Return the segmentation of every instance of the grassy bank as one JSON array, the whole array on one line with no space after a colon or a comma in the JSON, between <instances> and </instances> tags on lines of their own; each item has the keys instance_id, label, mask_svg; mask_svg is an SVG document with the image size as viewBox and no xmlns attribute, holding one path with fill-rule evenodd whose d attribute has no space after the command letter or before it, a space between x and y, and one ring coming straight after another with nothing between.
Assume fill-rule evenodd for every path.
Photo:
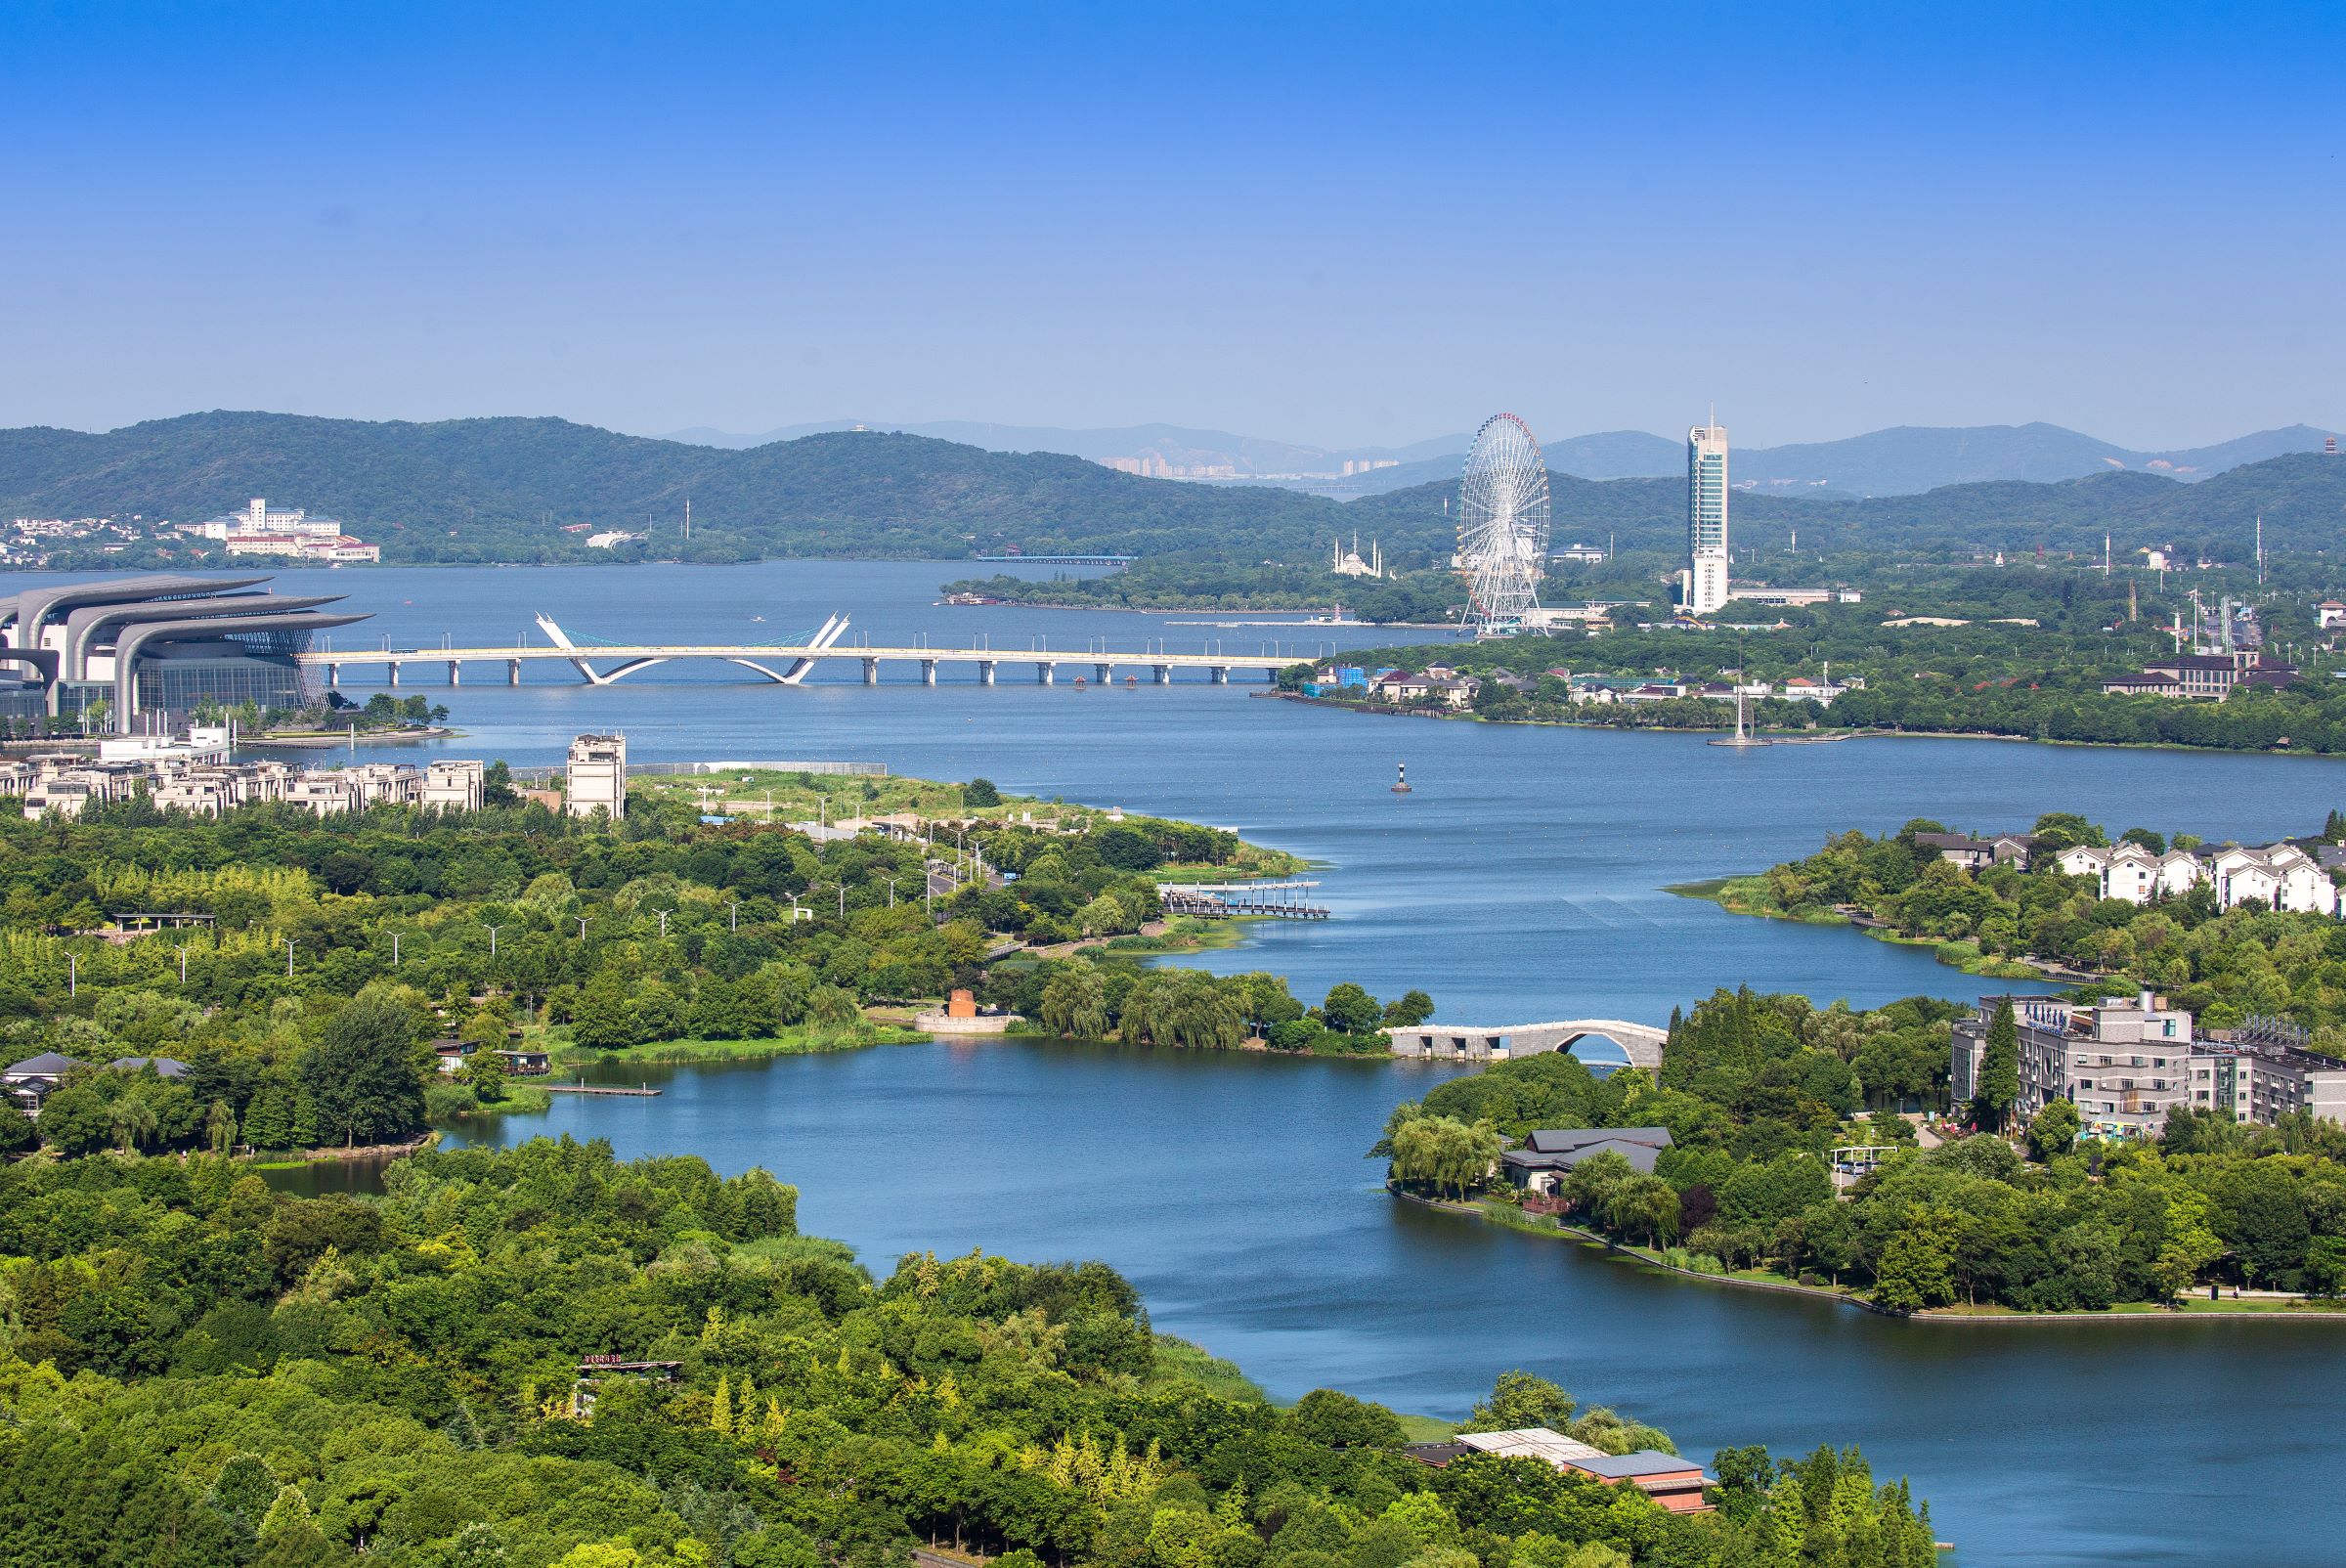
<instances>
[{"instance_id":1,"label":"grassy bank","mask_svg":"<svg viewBox=\"0 0 2346 1568\"><path fill-rule=\"evenodd\" d=\"M553 1047L552 1058L554 1068L632 1063L657 1064L753 1060L860 1049L875 1046L917 1043L930 1036L906 1025L867 1022L850 1029L821 1029L805 1025L790 1026L775 1036L740 1039L680 1038L613 1049L590 1049L565 1043Z\"/></svg>"},{"instance_id":2,"label":"grassy bank","mask_svg":"<svg viewBox=\"0 0 2346 1568\"><path fill-rule=\"evenodd\" d=\"M1663 891L1676 895L1713 902L1731 913L1817 926L1850 927L1859 925L1845 914L1829 907L1785 908L1772 897L1765 876L1743 876L1668 886ZM1868 937L1893 944L1931 949L1936 961L1974 977L2009 980L2039 980L2053 977L2036 964L1988 955L1972 941L1940 941L1925 937L1908 937L1878 926L1859 927Z\"/></svg>"}]
</instances>

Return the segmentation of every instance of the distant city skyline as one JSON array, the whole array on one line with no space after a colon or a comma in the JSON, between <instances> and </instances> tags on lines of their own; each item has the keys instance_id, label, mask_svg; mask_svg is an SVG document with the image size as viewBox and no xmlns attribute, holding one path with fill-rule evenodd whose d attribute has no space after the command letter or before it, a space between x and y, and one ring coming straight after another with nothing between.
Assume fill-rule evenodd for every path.
<instances>
[{"instance_id":1,"label":"distant city skyline","mask_svg":"<svg viewBox=\"0 0 2346 1568\"><path fill-rule=\"evenodd\" d=\"M1761 7L1706 10L1707 50L1689 57L1673 13L1538 8L1300 11L1133 6L1086 13L898 8L884 25L841 8L461 8L426 2L389 12L246 5L11 8L0 26L14 80L12 156L0 176L16 238L0 260L10 311L0 424L99 429L211 408L403 420L532 414L651 435L698 425L746 432L846 416L1094 427L1168 421L1331 449L1407 445L1512 409L1541 435L1682 430L1714 401L1745 448L1835 439L1892 425L2058 424L2143 451L2197 446L2282 424L2346 425L2346 313L2336 309L2344 16L2323 7L1955 6L1915 26Z\"/></svg>"}]
</instances>

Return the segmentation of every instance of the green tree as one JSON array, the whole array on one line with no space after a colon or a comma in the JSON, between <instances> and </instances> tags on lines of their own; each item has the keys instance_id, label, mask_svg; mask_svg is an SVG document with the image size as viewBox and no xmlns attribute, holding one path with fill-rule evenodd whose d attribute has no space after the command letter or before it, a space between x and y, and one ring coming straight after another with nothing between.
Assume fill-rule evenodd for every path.
<instances>
[{"instance_id":1,"label":"green tree","mask_svg":"<svg viewBox=\"0 0 2346 1568\"><path fill-rule=\"evenodd\" d=\"M1434 1014L1433 999L1425 991L1412 988L1397 999L1386 1004L1383 1013L1383 1022L1387 1026L1412 1027L1422 1024Z\"/></svg>"},{"instance_id":2,"label":"green tree","mask_svg":"<svg viewBox=\"0 0 2346 1568\"><path fill-rule=\"evenodd\" d=\"M2057 1099L2051 1102L2032 1118L2027 1129L2027 1136L2033 1157L2041 1163L2049 1163L2055 1155L2073 1152L2082 1121L2074 1104L2066 1099Z\"/></svg>"},{"instance_id":3,"label":"green tree","mask_svg":"<svg viewBox=\"0 0 2346 1568\"><path fill-rule=\"evenodd\" d=\"M418 1032L416 1017L396 1000L362 992L326 1024L319 1043L303 1056L300 1067L302 1085L315 1107L320 1140L339 1140L347 1146L405 1139L424 1125L424 1097L414 1054Z\"/></svg>"},{"instance_id":4,"label":"green tree","mask_svg":"<svg viewBox=\"0 0 2346 1568\"><path fill-rule=\"evenodd\" d=\"M2018 1023L2009 997L2000 1000L1986 1034L1972 1107L1976 1123L1987 1131L2001 1131L2020 1098Z\"/></svg>"},{"instance_id":5,"label":"green tree","mask_svg":"<svg viewBox=\"0 0 2346 1568\"><path fill-rule=\"evenodd\" d=\"M572 1014L573 1038L579 1045L590 1049L621 1049L638 1042L636 1025L626 984L615 968L606 967L597 969L581 990Z\"/></svg>"},{"instance_id":6,"label":"green tree","mask_svg":"<svg viewBox=\"0 0 2346 1568\"><path fill-rule=\"evenodd\" d=\"M965 806L975 808L996 807L1002 804L1002 796L992 781L983 777L975 777L962 787L962 799Z\"/></svg>"},{"instance_id":7,"label":"green tree","mask_svg":"<svg viewBox=\"0 0 2346 1568\"><path fill-rule=\"evenodd\" d=\"M1382 1012L1375 998L1358 983L1347 981L1338 984L1329 991L1323 1005L1322 1014L1329 1028L1345 1033L1364 1035L1375 1032L1382 1017Z\"/></svg>"},{"instance_id":8,"label":"green tree","mask_svg":"<svg viewBox=\"0 0 2346 1568\"><path fill-rule=\"evenodd\" d=\"M1469 1430L1512 1430L1543 1427L1561 1432L1569 1425L1578 1408L1577 1401L1556 1383L1526 1371L1512 1370L1499 1375L1490 1396L1474 1405L1467 1423Z\"/></svg>"}]
</instances>

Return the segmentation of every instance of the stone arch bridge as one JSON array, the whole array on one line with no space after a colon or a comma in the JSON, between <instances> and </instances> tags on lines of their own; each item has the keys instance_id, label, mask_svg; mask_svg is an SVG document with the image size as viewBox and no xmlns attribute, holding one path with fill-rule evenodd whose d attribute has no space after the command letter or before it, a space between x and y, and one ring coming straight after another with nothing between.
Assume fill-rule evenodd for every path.
<instances>
[{"instance_id":1,"label":"stone arch bridge","mask_svg":"<svg viewBox=\"0 0 2346 1568\"><path fill-rule=\"evenodd\" d=\"M1583 1019L1495 1026L1431 1024L1384 1029L1396 1058L1471 1062L1502 1061L1549 1051L1572 1052L1581 1041L1598 1035L1619 1045L1633 1066L1650 1070L1661 1067L1667 1029L1621 1020Z\"/></svg>"}]
</instances>

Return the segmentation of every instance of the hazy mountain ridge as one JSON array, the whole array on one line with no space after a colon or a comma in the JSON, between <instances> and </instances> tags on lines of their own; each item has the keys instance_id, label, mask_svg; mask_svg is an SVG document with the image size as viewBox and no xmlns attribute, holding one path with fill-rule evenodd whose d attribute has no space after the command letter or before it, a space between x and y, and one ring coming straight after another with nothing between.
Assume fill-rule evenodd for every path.
<instances>
[{"instance_id":1,"label":"hazy mountain ridge","mask_svg":"<svg viewBox=\"0 0 2346 1568\"><path fill-rule=\"evenodd\" d=\"M1307 561L1355 528L1421 560L1447 558L1455 526L1455 467L1435 482L1345 503L1270 487L1201 485L1130 476L1067 454L1004 454L909 434L829 432L738 452L630 436L546 417L375 423L265 414L210 413L94 434L39 427L0 432L0 504L9 516L140 513L188 521L227 510L254 495L344 519L397 560L529 560L579 555L578 524L641 532L652 518L658 554L676 553L685 498L693 501L695 554L956 557L1009 549ZM2332 548L2346 536L2346 459L2300 453L2266 458L2189 486L2155 473L2112 469L2050 483L2003 478L1870 500L1817 491L1737 493L1732 511L1738 548L1779 549L1797 528L1802 547L1936 551L2055 549L2097 552L2106 528L2121 551L2168 541L2244 556L2257 513L2273 548ZM1675 553L1684 538L1682 476L1595 480L1560 473L1553 475L1553 539Z\"/></svg>"}]
</instances>

